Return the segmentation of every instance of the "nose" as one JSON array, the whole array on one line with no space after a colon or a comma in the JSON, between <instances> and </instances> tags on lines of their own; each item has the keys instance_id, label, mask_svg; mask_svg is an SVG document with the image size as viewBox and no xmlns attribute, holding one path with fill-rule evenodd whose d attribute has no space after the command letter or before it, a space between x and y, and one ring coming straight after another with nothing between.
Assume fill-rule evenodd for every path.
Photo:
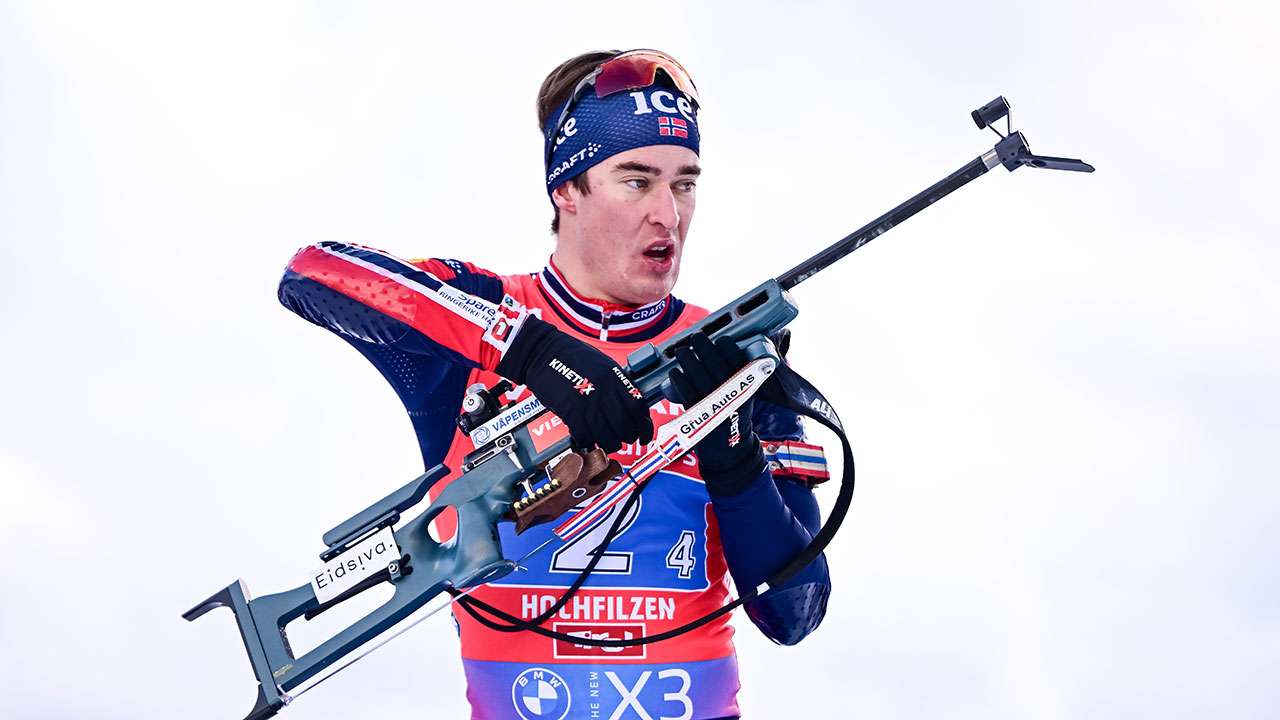
<instances>
[{"instance_id":1,"label":"nose","mask_svg":"<svg viewBox=\"0 0 1280 720\"><path fill-rule=\"evenodd\" d=\"M670 187L665 184L661 184L650 193L647 219L650 223L661 226L668 231L673 231L678 227L680 220L680 214L675 195Z\"/></svg>"}]
</instances>

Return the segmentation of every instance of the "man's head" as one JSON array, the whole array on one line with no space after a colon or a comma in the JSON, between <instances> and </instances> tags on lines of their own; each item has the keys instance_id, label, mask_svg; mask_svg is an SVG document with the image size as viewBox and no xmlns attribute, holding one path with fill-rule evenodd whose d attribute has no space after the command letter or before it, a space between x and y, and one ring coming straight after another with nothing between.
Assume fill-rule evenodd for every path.
<instances>
[{"instance_id":1,"label":"man's head","mask_svg":"<svg viewBox=\"0 0 1280 720\"><path fill-rule=\"evenodd\" d=\"M681 256L695 205L698 156L697 100L691 81L675 61L659 53L610 51L584 54L566 61L545 79L538 97L538 116L547 146L547 185L556 214L551 227L557 238L554 261L579 292L614 303L639 304L654 302L669 293L678 276ZM621 54L620 62L600 66Z\"/></svg>"}]
</instances>

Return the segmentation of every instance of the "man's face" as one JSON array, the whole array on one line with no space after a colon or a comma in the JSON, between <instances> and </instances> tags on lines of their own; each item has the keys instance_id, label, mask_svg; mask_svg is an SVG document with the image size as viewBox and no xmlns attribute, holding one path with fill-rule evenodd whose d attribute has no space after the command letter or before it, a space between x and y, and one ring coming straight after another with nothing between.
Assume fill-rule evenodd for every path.
<instances>
[{"instance_id":1,"label":"man's face","mask_svg":"<svg viewBox=\"0 0 1280 720\"><path fill-rule=\"evenodd\" d=\"M644 304L656 301L669 294L678 276L683 248L696 204L696 180L700 172L697 155L688 148L671 145L658 145L634 149L611 157L586 172L590 193L582 194L569 182L557 189L557 203L561 209L561 225L554 259L578 292L615 303Z\"/></svg>"}]
</instances>

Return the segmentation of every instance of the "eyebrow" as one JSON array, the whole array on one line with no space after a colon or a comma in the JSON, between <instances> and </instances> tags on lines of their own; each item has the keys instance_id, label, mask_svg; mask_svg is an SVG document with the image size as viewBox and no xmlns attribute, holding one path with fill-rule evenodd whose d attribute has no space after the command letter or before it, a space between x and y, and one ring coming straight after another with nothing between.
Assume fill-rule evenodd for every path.
<instances>
[{"instance_id":1,"label":"eyebrow","mask_svg":"<svg viewBox=\"0 0 1280 720\"><path fill-rule=\"evenodd\" d=\"M649 174L659 177L663 174L661 169L650 165L634 161L627 161L616 165L611 169L615 172L622 172L631 171ZM677 175L687 175L695 177L699 176L701 172L701 168L697 165L684 165L677 169Z\"/></svg>"}]
</instances>

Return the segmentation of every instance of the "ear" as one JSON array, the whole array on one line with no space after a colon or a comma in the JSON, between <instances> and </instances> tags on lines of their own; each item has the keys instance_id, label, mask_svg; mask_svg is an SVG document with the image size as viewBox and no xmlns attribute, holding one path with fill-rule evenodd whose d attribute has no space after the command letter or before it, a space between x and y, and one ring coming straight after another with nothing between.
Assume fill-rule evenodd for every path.
<instances>
[{"instance_id":1,"label":"ear","mask_svg":"<svg viewBox=\"0 0 1280 720\"><path fill-rule=\"evenodd\" d=\"M581 196L571 180L560 185L552 191L551 197L553 202L562 213L576 214L577 210L577 200Z\"/></svg>"}]
</instances>

